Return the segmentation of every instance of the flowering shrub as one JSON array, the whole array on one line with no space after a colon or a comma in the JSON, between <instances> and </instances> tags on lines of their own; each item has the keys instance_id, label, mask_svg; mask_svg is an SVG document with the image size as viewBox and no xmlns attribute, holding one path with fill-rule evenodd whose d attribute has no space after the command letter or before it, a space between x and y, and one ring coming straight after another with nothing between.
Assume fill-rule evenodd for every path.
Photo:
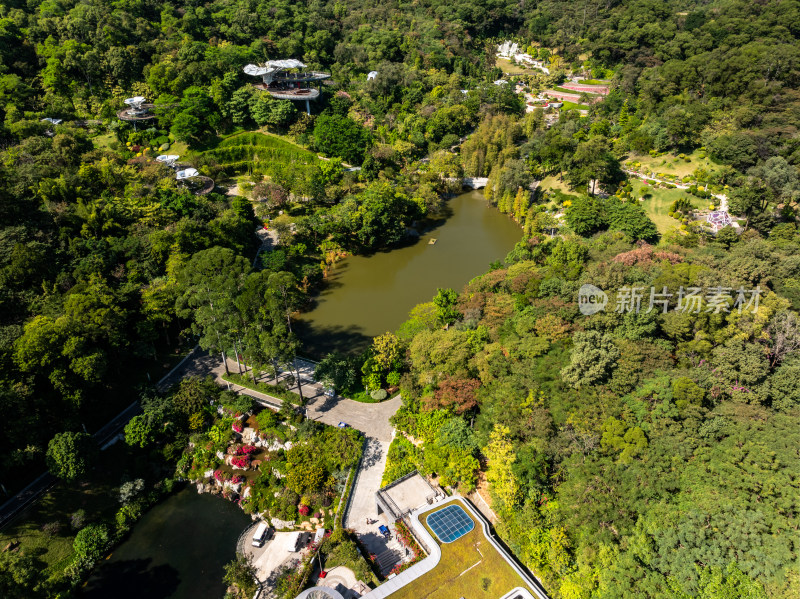
<instances>
[{"instance_id":1,"label":"flowering shrub","mask_svg":"<svg viewBox=\"0 0 800 599\"><path fill-rule=\"evenodd\" d=\"M424 553L402 520L395 521L395 530L400 541L405 546L412 552L412 557L409 561L399 563L392 568L389 574L398 574L407 569L424 558Z\"/></svg>"},{"instance_id":2,"label":"flowering shrub","mask_svg":"<svg viewBox=\"0 0 800 599\"><path fill-rule=\"evenodd\" d=\"M683 261L683 257L678 254L666 251L655 251L653 247L646 243L639 243L637 248L633 250L619 254L613 258L613 262L625 264L627 266L632 266L638 264L645 265L649 265L656 261L667 261L671 264L675 264Z\"/></svg>"},{"instance_id":3,"label":"flowering shrub","mask_svg":"<svg viewBox=\"0 0 800 599\"><path fill-rule=\"evenodd\" d=\"M399 539L402 543L404 545L410 549L413 555L412 563L420 559L423 555L422 550L408 528L401 519L395 522L395 530Z\"/></svg>"},{"instance_id":4,"label":"flowering shrub","mask_svg":"<svg viewBox=\"0 0 800 599\"><path fill-rule=\"evenodd\" d=\"M254 446L250 445L245 445L240 447L235 450L235 455L249 455L257 452L258 448Z\"/></svg>"},{"instance_id":5,"label":"flowering shrub","mask_svg":"<svg viewBox=\"0 0 800 599\"><path fill-rule=\"evenodd\" d=\"M213 475L215 479L216 480L221 483L224 482L225 478L224 479L224 474L220 469L216 469L213 474Z\"/></svg>"},{"instance_id":6,"label":"flowering shrub","mask_svg":"<svg viewBox=\"0 0 800 599\"><path fill-rule=\"evenodd\" d=\"M250 460L249 456L236 456L230 459L231 466L242 469L247 469L250 464Z\"/></svg>"},{"instance_id":7,"label":"flowering shrub","mask_svg":"<svg viewBox=\"0 0 800 599\"><path fill-rule=\"evenodd\" d=\"M301 505L298 510L301 516L308 516L310 512L310 507L306 505Z\"/></svg>"},{"instance_id":8,"label":"flowering shrub","mask_svg":"<svg viewBox=\"0 0 800 599\"><path fill-rule=\"evenodd\" d=\"M238 484L243 482L244 481L244 477L240 475L236 475L231 478L231 483L234 484Z\"/></svg>"},{"instance_id":9,"label":"flowering shrub","mask_svg":"<svg viewBox=\"0 0 800 599\"><path fill-rule=\"evenodd\" d=\"M241 433L243 430L243 425L241 421L239 420L234 420L232 426L233 430L238 433Z\"/></svg>"}]
</instances>

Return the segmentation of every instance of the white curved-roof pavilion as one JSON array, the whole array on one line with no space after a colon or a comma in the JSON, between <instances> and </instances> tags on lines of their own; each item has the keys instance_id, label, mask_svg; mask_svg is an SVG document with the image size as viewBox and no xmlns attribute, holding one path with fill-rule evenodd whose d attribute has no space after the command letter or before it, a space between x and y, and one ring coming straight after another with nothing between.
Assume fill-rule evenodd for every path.
<instances>
[{"instance_id":1,"label":"white curved-roof pavilion","mask_svg":"<svg viewBox=\"0 0 800 599\"><path fill-rule=\"evenodd\" d=\"M260 67L254 64L247 64L243 69L244 73L253 76L262 76L268 73L269 69L266 67Z\"/></svg>"},{"instance_id":2,"label":"white curved-roof pavilion","mask_svg":"<svg viewBox=\"0 0 800 599\"><path fill-rule=\"evenodd\" d=\"M156 161L158 161L167 164L171 164L177 161L180 155L160 155L156 157Z\"/></svg>"},{"instance_id":3,"label":"white curved-roof pavilion","mask_svg":"<svg viewBox=\"0 0 800 599\"><path fill-rule=\"evenodd\" d=\"M177 180L182 180L194 177L199 175L199 173L196 169L192 168L188 168L177 172L176 175Z\"/></svg>"},{"instance_id":4,"label":"white curved-roof pavilion","mask_svg":"<svg viewBox=\"0 0 800 599\"><path fill-rule=\"evenodd\" d=\"M264 76L281 70L297 68L305 68L307 65L295 59L285 59L283 60L272 60L268 61L262 66L251 64L246 65L242 70L247 74L253 76Z\"/></svg>"},{"instance_id":5,"label":"white curved-roof pavilion","mask_svg":"<svg viewBox=\"0 0 800 599\"><path fill-rule=\"evenodd\" d=\"M133 106L137 107L146 102L146 98L139 96L128 98L123 101L126 105Z\"/></svg>"}]
</instances>

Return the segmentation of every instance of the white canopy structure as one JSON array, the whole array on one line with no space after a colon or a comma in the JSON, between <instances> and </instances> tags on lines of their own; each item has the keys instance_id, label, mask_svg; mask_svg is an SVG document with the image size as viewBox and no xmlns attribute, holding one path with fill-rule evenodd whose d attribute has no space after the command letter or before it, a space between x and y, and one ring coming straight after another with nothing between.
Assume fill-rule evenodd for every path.
<instances>
[{"instance_id":1,"label":"white canopy structure","mask_svg":"<svg viewBox=\"0 0 800 599\"><path fill-rule=\"evenodd\" d=\"M331 74L313 71L288 71L292 69L305 69L307 65L295 59L284 59L282 60L271 60L261 65L249 64L243 67L243 71L248 75L262 77L263 83L255 84L256 88L266 92L278 99L286 99L296 101L305 101L307 111L310 115L309 100L316 100L320 94L319 90L312 88L309 84L313 82L318 83L329 78Z\"/></svg>"},{"instance_id":2,"label":"white canopy structure","mask_svg":"<svg viewBox=\"0 0 800 599\"><path fill-rule=\"evenodd\" d=\"M286 69L305 68L307 65L295 59L286 59L284 60L272 60L268 61L262 66L251 64L246 65L243 70L247 74L253 76L261 76L265 84L270 84L275 74Z\"/></svg>"},{"instance_id":3,"label":"white canopy structure","mask_svg":"<svg viewBox=\"0 0 800 599\"><path fill-rule=\"evenodd\" d=\"M62 123L62 119L54 118L50 117L46 117L41 119L43 121L49 122L54 125L58 125Z\"/></svg>"},{"instance_id":4,"label":"white canopy structure","mask_svg":"<svg viewBox=\"0 0 800 599\"><path fill-rule=\"evenodd\" d=\"M195 177L199 175L199 172L194 168L188 168L183 170L177 171L176 176L177 180L183 180Z\"/></svg>"},{"instance_id":5,"label":"white canopy structure","mask_svg":"<svg viewBox=\"0 0 800 599\"><path fill-rule=\"evenodd\" d=\"M124 100L125 104L134 108L141 108L142 104L146 103L146 98L139 96L128 98Z\"/></svg>"},{"instance_id":6,"label":"white canopy structure","mask_svg":"<svg viewBox=\"0 0 800 599\"><path fill-rule=\"evenodd\" d=\"M370 71L367 76L367 80L373 80L377 78L378 72L376 71Z\"/></svg>"},{"instance_id":7,"label":"white canopy structure","mask_svg":"<svg viewBox=\"0 0 800 599\"><path fill-rule=\"evenodd\" d=\"M160 155L156 157L156 161L166 164L168 166L173 166L178 159L180 155Z\"/></svg>"}]
</instances>

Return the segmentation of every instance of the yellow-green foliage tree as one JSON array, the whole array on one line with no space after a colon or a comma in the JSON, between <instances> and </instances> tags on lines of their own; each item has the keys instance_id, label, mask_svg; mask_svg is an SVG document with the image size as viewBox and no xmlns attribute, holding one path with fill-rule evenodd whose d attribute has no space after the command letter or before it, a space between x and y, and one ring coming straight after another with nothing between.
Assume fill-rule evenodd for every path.
<instances>
[{"instance_id":1,"label":"yellow-green foliage tree","mask_svg":"<svg viewBox=\"0 0 800 599\"><path fill-rule=\"evenodd\" d=\"M496 424L490 436L489 443L484 451L487 459L488 468L486 476L490 486L490 490L494 499L498 502L501 509L513 509L520 499L520 492L519 485L512 470L512 466L516 459L511 440L509 427Z\"/></svg>"}]
</instances>

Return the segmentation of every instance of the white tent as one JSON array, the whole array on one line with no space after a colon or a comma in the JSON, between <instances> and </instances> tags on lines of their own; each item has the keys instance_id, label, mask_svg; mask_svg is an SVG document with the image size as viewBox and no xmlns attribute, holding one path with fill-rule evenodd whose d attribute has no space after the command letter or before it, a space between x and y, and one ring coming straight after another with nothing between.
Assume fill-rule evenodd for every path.
<instances>
[{"instance_id":1,"label":"white tent","mask_svg":"<svg viewBox=\"0 0 800 599\"><path fill-rule=\"evenodd\" d=\"M176 172L176 176L177 180L182 180L194 177L199 175L199 173L196 169L192 168L187 169Z\"/></svg>"},{"instance_id":2,"label":"white tent","mask_svg":"<svg viewBox=\"0 0 800 599\"><path fill-rule=\"evenodd\" d=\"M253 76L259 76L263 77L266 83L270 76L282 70L297 68L305 68L307 65L295 59L287 59L283 60L272 60L268 61L262 66L251 64L246 65L242 70L247 74Z\"/></svg>"},{"instance_id":3,"label":"white tent","mask_svg":"<svg viewBox=\"0 0 800 599\"><path fill-rule=\"evenodd\" d=\"M378 73L377 71L370 71L367 76L367 80L373 80L377 77Z\"/></svg>"},{"instance_id":4,"label":"white tent","mask_svg":"<svg viewBox=\"0 0 800 599\"><path fill-rule=\"evenodd\" d=\"M270 70L266 67L260 67L256 65L252 64L248 64L243 69L244 73L249 75L256 76L263 76Z\"/></svg>"},{"instance_id":5,"label":"white tent","mask_svg":"<svg viewBox=\"0 0 800 599\"><path fill-rule=\"evenodd\" d=\"M128 98L123 101L127 105L138 108L145 102L146 102L146 98L139 96Z\"/></svg>"},{"instance_id":6,"label":"white tent","mask_svg":"<svg viewBox=\"0 0 800 599\"><path fill-rule=\"evenodd\" d=\"M265 62L265 66L278 69L305 68L307 65L295 59L287 59L283 60L273 60Z\"/></svg>"},{"instance_id":7,"label":"white tent","mask_svg":"<svg viewBox=\"0 0 800 599\"><path fill-rule=\"evenodd\" d=\"M43 121L49 122L54 125L58 125L62 123L62 119L54 118L50 117L46 117L41 119Z\"/></svg>"},{"instance_id":8,"label":"white tent","mask_svg":"<svg viewBox=\"0 0 800 599\"><path fill-rule=\"evenodd\" d=\"M179 155L160 155L156 157L156 161L164 163L171 166L179 159Z\"/></svg>"}]
</instances>

